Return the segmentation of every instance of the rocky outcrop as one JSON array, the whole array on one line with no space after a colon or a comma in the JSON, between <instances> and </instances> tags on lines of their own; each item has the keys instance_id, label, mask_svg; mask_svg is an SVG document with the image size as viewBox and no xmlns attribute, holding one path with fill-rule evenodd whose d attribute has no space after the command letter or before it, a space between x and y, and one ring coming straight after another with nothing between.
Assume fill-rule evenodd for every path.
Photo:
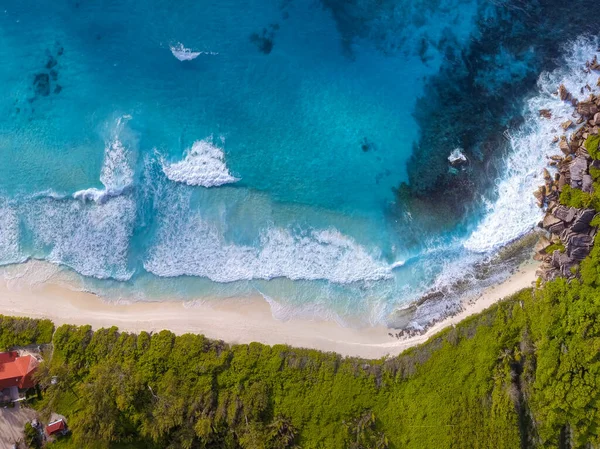
<instances>
[{"instance_id":1,"label":"rocky outcrop","mask_svg":"<svg viewBox=\"0 0 600 449\"><path fill-rule=\"evenodd\" d=\"M575 108L574 120L568 120L561 125L565 131L575 128L570 137L564 135L554 140L562 154L550 157L549 166L557 171L552 176L546 168L543 173L544 183L534 193L539 206L547 211L540 225L548 233L540 238L535 248L535 259L542 262L538 275L545 281L561 277L572 278L577 276L579 263L588 256L592 248L597 229L591 226L592 221L597 214L593 208L577 208L559 204L560 194L567 185L573 189L578 189L588 194L594 194L593 178L590 172L590 168L600 169L600 161L593 160L584 145L587 136L599 134L600 116L600 97L592 95L586 100L578 102L562 84L558 90L557 94L561 100L571 102ZM592 71L600 68L599 62L595 59L587 65ZM552 116L540 111L540 116L549 118Z\"/></svg>"}]
</instances>

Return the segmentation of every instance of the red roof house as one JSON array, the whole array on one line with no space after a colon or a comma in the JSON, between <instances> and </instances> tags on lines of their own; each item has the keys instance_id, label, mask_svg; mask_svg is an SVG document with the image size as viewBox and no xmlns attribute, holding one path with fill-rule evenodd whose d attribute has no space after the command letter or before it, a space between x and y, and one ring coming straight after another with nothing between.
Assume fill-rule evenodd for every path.
<instances>
[{"instance_id":1,"label":"red roof house","mask_svg":"<svg viewBox=\"0 0 600 449\"><path fill-rule=\"evenodd\" d=\"M0 353L0 389L8 388L16 386L20 389L26 389L34 386L33 374L37 368L38 364L37 360L33 357L29 355L20 357L16 351Z\"/></svg>"},{"instance_id":2,"label":"red roof house","mask_svg":"<svg viewBox=\"0 0 600 449\"><path fill-rule=\"evenodd\" d=\"M54 435L59 433L63 434L66 430L66 424L64 420L65 419L59 419L59 420L49 423L46 428L46 432L48 436Z\"/></svg>"}]
</instances>

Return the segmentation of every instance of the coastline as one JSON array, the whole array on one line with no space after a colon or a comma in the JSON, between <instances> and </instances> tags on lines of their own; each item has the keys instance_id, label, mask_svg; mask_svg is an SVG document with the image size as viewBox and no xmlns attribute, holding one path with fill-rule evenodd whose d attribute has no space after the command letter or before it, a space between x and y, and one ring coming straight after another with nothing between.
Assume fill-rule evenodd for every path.
<instances>
[{"instance_id":1,"label":"coastline","mask_svg":"<svg viewBox=\"0 0 600 449\"><path fill-rule=\"evenodd\" d=\"M176 334L195 333L234 344L256 342L272 345L279 344L336 352L345 356L356 356L368 359L375 359L387 356L394 356L406 349L424 342L437 332L487 308L502 299L524 288L530 287L535 280L538 263L529 260L519 266L515 272L503 282L485 289L478 297L464 298L462 312L437 322L422 334L398 340L387 335L392 330L382 326L358 329L342 327L333 321L317 321L297 319L282 322L273 317L268 303L261 298L231 299L222 300L215 304L198 304L188 305L181 301L139 302L128 304L117 304L104 301L92 293L73 290L67 285L49 280L35 284L26 282L25 278L0 281L0 314L50 319L58 326L64 324L91 325L93 329L116 326L122 331L138 333L142 331L155 332L166 329Z\"/></svg>"}]
</instances>

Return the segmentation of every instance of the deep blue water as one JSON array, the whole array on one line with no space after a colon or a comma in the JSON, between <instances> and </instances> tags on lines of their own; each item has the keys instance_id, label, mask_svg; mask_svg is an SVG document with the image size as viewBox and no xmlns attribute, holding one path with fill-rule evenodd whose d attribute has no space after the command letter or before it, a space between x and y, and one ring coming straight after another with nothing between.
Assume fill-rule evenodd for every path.
<instances>
[{"instance_id":1,"label":"deep blue water","mask_svg":"<svg viewBox=\"0 0 600 449\"><path fill-rule=\"evenodd\" d=\"M504 101L523 111L522 97L535 94L535 81L546 59L526 56L535 53L533 46L514 54L502 47L491 59L484 48L476 50L490 61L477 79L452 68L455 57L467 61L475 41L481 46L512 4L494 5L476 0L402 2L266 1L178 1L4 0L0 14L0 113L0 262L7 264L34 258L45 259L82 274L87 288L109 295L144 299L222 297L261 293L277 303L278 316L305 314L377 322L430 287L454 279L448 268L471 265L481 251L463 246L486 212L480 199L486 194L493 202L499 195L493 183L471 183L463 194L467 213L453 215L456 205L437 194L438 208L430 202L413 210L395 190L403 183L426 187L408 193L423 202L423 191L463 176L451 171L446 158L453 149L461 146L473 161L468 177L484 178L490 174L476 170L489 159L502 168L504 159L487 155L466 133L468 119L454 109L460 98L518 85L523 94ZM434 142L426 116L429 97L437 124L444 125L438 113L448 109L446 129L463 126L448 139ZM473 92L463 91L443 102L439 93L443 75L457 86L468 77ZM489 136L501 137L507 122L500 120L486 123ZM494 247L517 236L512 233L489 245ZM506 141L496 152L511 154ZM436 174L438 181L428 182L427 173ZM526 227L536 217L525 216Z\"/></svg>"}]
</instances>

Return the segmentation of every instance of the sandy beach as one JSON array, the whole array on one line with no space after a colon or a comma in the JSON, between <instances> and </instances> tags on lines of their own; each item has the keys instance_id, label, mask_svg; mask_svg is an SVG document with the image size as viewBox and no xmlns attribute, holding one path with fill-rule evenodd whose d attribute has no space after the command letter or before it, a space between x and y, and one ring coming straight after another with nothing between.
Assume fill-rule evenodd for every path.
<instances>
[{"instance_id":1,"label":"sandy beach","mask_svg":"<svg viewBox=\"0 0 600 449\"><path fill-rule=\"evenodd\" d=\"M436 323L424 334L401 340L388 336L389 330L383 326L360 329L345 328L332 321L289 320L284 322L273 318L269 304L260 297L245 299L228 299L209 305L204 304L184 305L182 301L148 302L139 302L128 304L116 304L104 301L94 294L74 290L63 284L50 280L32 283L26 276L18 279L0 280L0 314L50 319L57 325L68 324L91 325L94 329L115 326L124 331L132 332L169 330L177 334L196 333L231 343L243 343L258 342L271 345L282 344L337 352L343 355L372 358L397 355L405 349L423 342L442 329L485 309L504 297L531 285L535 280L536 262L527 262L519 267L517 271L504 282L485 290L478 298L466 298L463 312ZM42 262L27 262L38 264Z\"/></svg>"}]
</instances>

